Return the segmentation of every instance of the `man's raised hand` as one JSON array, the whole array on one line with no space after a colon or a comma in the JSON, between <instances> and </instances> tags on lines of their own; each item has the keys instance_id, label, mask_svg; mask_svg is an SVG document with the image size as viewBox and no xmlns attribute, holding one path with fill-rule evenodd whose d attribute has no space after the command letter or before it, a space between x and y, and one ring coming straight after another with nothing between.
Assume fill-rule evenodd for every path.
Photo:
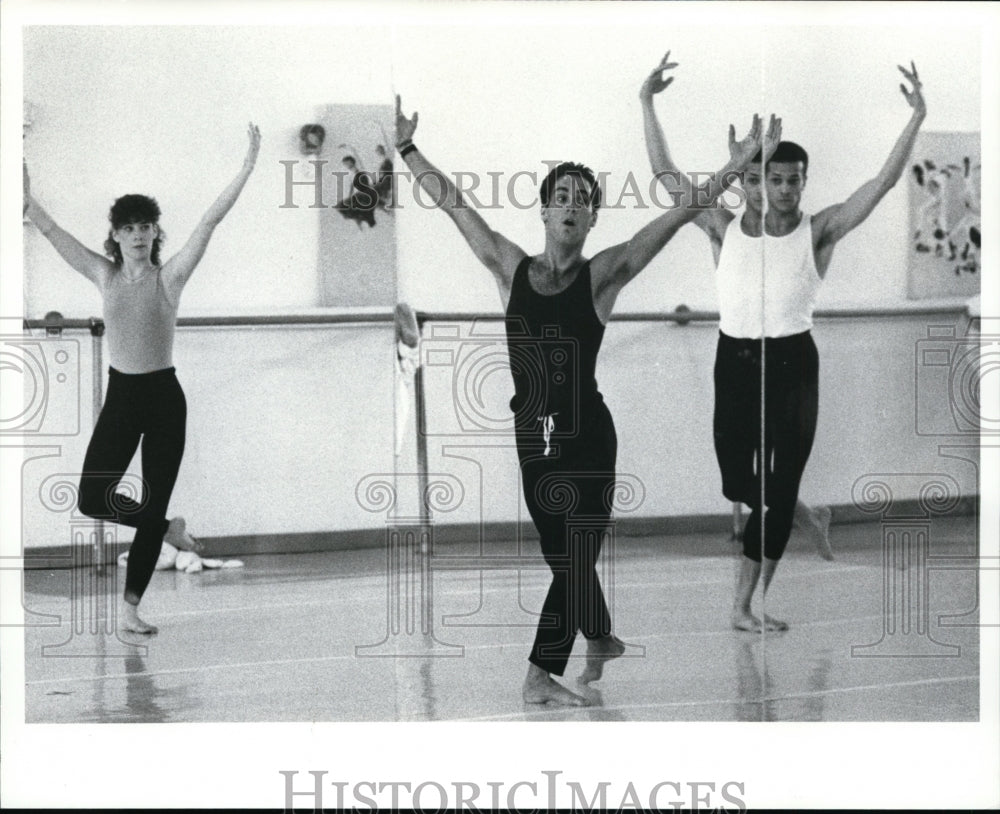
<instances>
[{"instance_id":1,"label":"man's raised hand","mask_svg":"<svg viewBox=\"0 0 1000 814\"><path fill-rule=\"evenodd\" d=\"M648 75L644 81L640 91L640 98L645 101L651 100L654 95L661 92L673 82L674 76L663 76L664 72L677 67L679 63L669 61L670 51L668 50L664 57L653 71Z\"/></svg>"},{"instance_id":2,"label":"man's raised hand","mask_svg":"<svg viewBox=\"0 0 1000 814\"><path fill-rule=\"evenodd\" d=\"M250 122L247 129L248 143L248 149L245 157L244 164L252 168L255 164L258 156L261 142L261 134L258 126L252 122Z\"/></svg>"},{"instance_id":3,"label":"man's raised hand","mask_svg":"<svg viewBox=\"0 0 1000 814\"><path fill-rule=\"evenodd\" d=\"M921 91L922 83L919 78L914 62L911 60L911 70L907 71L903 66L897 66L900 71L903 75L913 86L912 91L907 89L906 85L901 83L900 88L908 104L921 116L926 114L926 105Z\"/></svg>"},{"instance_id":4,"label":"man's raised hand","mask_svg":"<svg viewBox=\"0 0 1000 814\"><path fill-rule=\"evenodd\" d=\"M763 139L762 149L763 155L763 162L766 164L774 153L781 139L782 126L782 122L781 118L777 118L772 114L769 121L768 129Z\"/></svg>"},{"instance_id":5,"label":"man's raised hand","mask_svg":"<svg viewBox=\"0 0 1000 814\"><path fill-rule=\"evenodd\" d=\"M406 142L411 141L417 125L418 119L418 114L416 110L410 120L403 114L401 106L401 97L397 93L396 98L396 146L398 147Z\"/></svg>"},{"instance_id":6,"label":"man's raised hand","mask_svg":"<svg viewBox=\"0 0 1000 814\"><path fill-rule=\"evenodd\" d=\"M729 149L731 160L742 168L752 160L761 147L761 121L758 114L754 114L751 128L746 136L740 141L736 140L734 125L730 124L728 137Z\"/></svg>"}]
</instances>

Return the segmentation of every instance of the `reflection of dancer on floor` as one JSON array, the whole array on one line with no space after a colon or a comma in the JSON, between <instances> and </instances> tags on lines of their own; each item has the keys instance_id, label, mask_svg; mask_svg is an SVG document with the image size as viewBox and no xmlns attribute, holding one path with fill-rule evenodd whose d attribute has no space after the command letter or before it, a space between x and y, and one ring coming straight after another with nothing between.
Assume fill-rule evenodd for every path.
<instances>
[{"instance_id":1,"label":"reflection of dancer on floor","mask_svg":"<svg viewBox=\"0 0 1000 814\"><path fill-rule=\"evenodd\" d=\"M809 160L801 146L782 141L766 166L767 208L764 224L766 235L766 286L760 244L762 212L761 171L759 155L743 175L747 209L740 219L720 206L704 210L694 221L709 237L716 263L720 311L720 330L715 367L714 439L726 498L752 507L743 535L743 559L732 616L732 626L742 630L761 630L761 622L750 611L751 598L761 574L765 593L783 553L795 520L811 532L825 558L832 559L828 539L829 509L812 513L798 498L799 485L813 443L818 409L818 355L810 332L815 298L837 242L865 219L900 178L926 112L918 73L899 68L914 88L900 87L913 112L878 176L862 186L843 203L831 206L809 218L799 208ZM673 162L653 110L653 96L668 84L660 78L663 62L645 81L641 94L648 151L654 171L669 190L684 189L687 183ZM761 336L765 336L765 449L760 456ZM766 515L762 558L760 519L760 480L755 468L764 457ZM788 625L765 616L767 629L786 629ZM762 298L765 315L761 326Z\"/></svg>"},{"instance_id":2,"label":"reflection of dancer on floor","mask_svg":"<svg viewBox=\"0 0 1000 814\"><path fill-rule=\"evenodd\" d=\"M453 183L431 165L412 142L418 116L403 117L397 96L397 149L430 197L444 208L475 254L495 278L505 310L515 394L511 402L525 501L540 535L543 554L553 573L543 610L522 691L525 702L586 705L587 701L550 678L563 675L578 631L588 640L587 662L581 681L599 680L605 662L624 653L624 644L613 635L610 616L595 568L609 522L614 485L617 442L613 420L599 393L595 376L596 360L606 324L620 290L652 260L677 230L697 212L678 206L657 217L628 241L602 251L589 261L583 257L583 245L597 218L602 193L590 168L566 162L553 169L540 185L541 217L545 234L545 251L533 257L492 229L461 197ZM760 123L756 116L751 134L734 146L734 158L698 192L708 201L718 196L735 170L741 169L760 148ZM586 520L586 530L569 520Z\"/></svg>"},{"instance_id":3,"label":"reflection of dancer on floor","mask_svg":"<svg viewBox=\"0 0 1000 814\"><path fill-rule=\"evenodd\" d=\"M171 363L178 304L183 288L203 255L216 226L233 206L253 169L261 142L258 128L252 124L248 128L249 146L241 171L206 212L183 248L162 266L159 254L164 235L158 225L160 210L155 200L143 195L126 195L116 200L110 211L111 228L104 247L107 258L91 251L58 226L32 197L25 167L25 212L66 262L96 285L102 294L110 362L107 394L84 459L78 505L83 514L136 528L127 563L122 619L124 630L140 633L156 633L156 628L139 618L137 608L150 580L164 540L180 549L199 550L201 545L187 532L184 518L165 519L182 458L185 440L186 400ZM115 491L141 441L143 494L138 502Z\"/></svg>"}]
</instances>

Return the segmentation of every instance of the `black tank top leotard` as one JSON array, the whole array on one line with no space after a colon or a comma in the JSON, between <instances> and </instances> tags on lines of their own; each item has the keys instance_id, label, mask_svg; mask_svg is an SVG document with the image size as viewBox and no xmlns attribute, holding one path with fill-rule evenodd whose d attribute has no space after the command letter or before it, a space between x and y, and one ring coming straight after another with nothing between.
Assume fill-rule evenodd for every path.
<instances>
[{"instance_id":1,"label":"black tank top leotard","mask_svg":"<svg viewBox=\"0 0 1000 814\"><path fill-rule=\"evenodd\" d=\"M589 263L583 262L575 279L563 292L546 296L532 289L529 278L530 258L525 258L516 269L506 314L508 348L515 393L510 405L515 414L515 426L524 500L539 535L542 552L554 575L543 608L529 661L550 674L563 675L578 631L592 639L611 633L610 613L595 569L611 514L615 477L617 439L611 415L599 391L594 372L605 329L594 308Z\"/></svg>"},{"instance_id":2,"label":"black tank top leotard","mask_svg":"<svg viewBox=\"0 0 1000 814\"><path fill-rule=\"evenodd\" d=\"M533 289L529 279L530 257L525 257L515 271L506 316L506 331L515 393L510 403L518 430L530 432L541 430L546 434L575 435L589 423L603 402L596 380L596 363L605 330L594 309L589 261L583 263L573 282L560 293L544 296Z\"/></svg>"}]
</instances>

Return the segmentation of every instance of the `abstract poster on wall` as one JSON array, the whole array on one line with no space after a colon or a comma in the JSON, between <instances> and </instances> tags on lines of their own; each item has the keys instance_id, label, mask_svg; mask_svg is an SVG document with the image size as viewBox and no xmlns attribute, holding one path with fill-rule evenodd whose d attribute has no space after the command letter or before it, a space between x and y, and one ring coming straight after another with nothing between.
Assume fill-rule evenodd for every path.
<instances>
[{"instance_id":1,"label":"abstract poster on wall","mask_svg":"<svg viewBox=\"0 0 1000 814\"><path fill-rule=\"evenodd\" d=\"M301 151L311 161L322 160L324 209L320 210L319 256L320 304L326 306L393 306L395 302L396 250L395 215L392 207L394 136L394 109L387 105L357 105L337 104L320 107L316 122L308 124L300 133Z\"/></svg>"},{"instance_id":2,"label":"abstract poster on wall","mask_svg":"<svg viewBox=\"0 0 1000 814\"><path fill-rule=\"evenodd\" d=\"M908 296L912 299L954 296L974 296L980 292L981 202L981 161L979 133L926 132L918 137L908 168L910 223L908 261Z\"/></svg>"}]
</instances>

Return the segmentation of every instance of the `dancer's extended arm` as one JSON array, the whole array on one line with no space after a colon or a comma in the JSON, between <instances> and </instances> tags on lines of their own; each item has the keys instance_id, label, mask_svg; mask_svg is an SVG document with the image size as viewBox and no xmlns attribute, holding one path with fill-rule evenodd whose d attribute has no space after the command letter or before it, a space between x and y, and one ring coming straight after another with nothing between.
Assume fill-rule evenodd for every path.
<instances>
[{"instance_id":1,"label":"dancer's extended arm","mask_svg":"<svg viewBox=\"0 0 1000 814\"><path fill-rule=\"evenodd\" d=\"M85 276L102 289L109 275L113 269L113 265L109 259L87 248L74 237L59 226L34 198L30 189L30 178L26 164L23 164L24 213L48 240L64 260L74 269Z\"/></svg>"},{"instance_id":2,"label":"dancer's extended arm","mask_svg":"<svg viewBox=\"0 0 1000 814\"><path fill-rule=\"evenodd\" d=\"M237 200L254 168L260 146L260 132L257 126L251 122L247 131L249 146L242 166L238 174L219 196L204 214L186 243L163 267L164 283L169 296L176 302L183 288L204 254L215 228L230 210Z\"/></svg>"},{"instance_id":3,"label":"dancer's extended arm","mask_svg":"<svg viewBox=\"0 0 1000 814\"><path fill-rule=\"evenodd\" d=\"M453 182L432 164L412 143L419 115L415 112L409 120L402 113L400 96L396 96L396 146L414 177L431 201L445 212L455 224L476 256L494 276L504 304L508 301L514 273L525 252L517 245L489 227L479 213L466 202Z\"/></svg>"},{"instance_id":4,"label":"dancer's extended arm","mask_svg":"<svg viewBox=\"0 0 1000 814\"><path fill-rule=\"evenodd\" d=\"M696 201L694 197L696 190L687 174L678 167L671 155L663 129L656 115L654 107L654 97L663 91L673 82L675 77L665 75L666 71L676 68L679 63L669 61L670 50L645 79L639 93L643 114L645 139L649 161L654 175L678 205L688 206L693 203L700 205L700 210L691 221L708 234L709 238L720 245L732 214L718 205L717 200L707 205L705 201ZM736 144L734 127L730 124L729 141L731 155Z\"/></svg>"},{"instance_id":5,"label":"dancer's extended arm","mask_svg":"<svg viewBox=\"0 0 1000 814\"><path fill-rule=\"evenodd\" d=\"M698 217L704 206L712 206L715 201L763 147L766 162L780 140L781 122L772 115L766 135L762 137L762 125L759 117L755 114L751 128L746 137L738 142L732 134L730 140L730 160L705 183L691 189L695 204L670 209L645 226L630 240L602 251L593 260L591 266L595 281L595 293L599 308L610 313L610 305L620 290L640 273L673 236L680 227Z\"/></svg>"},{"instance_id":6,"label":"dancer's extended arm","mask_svg":"<svg viewBox=\"0 0 1000 814\"><path fill-rule=\"evenodd\" d=\"M913 110L911 117L898 138L883 167L876 177L865 183L844 202L826 208L813 218L814 245L821 274L825 272L825 265L819 256L825 249L827 254L839 240L865 220L887 193L900 179L914 144L919 129L926 115L926 105L921 91L922 85L914 65L911 61L912 72L898 66L903 75L914 87L910 92L904 84L900 85L904 97Z\"/></svg>"}]
</instances>

